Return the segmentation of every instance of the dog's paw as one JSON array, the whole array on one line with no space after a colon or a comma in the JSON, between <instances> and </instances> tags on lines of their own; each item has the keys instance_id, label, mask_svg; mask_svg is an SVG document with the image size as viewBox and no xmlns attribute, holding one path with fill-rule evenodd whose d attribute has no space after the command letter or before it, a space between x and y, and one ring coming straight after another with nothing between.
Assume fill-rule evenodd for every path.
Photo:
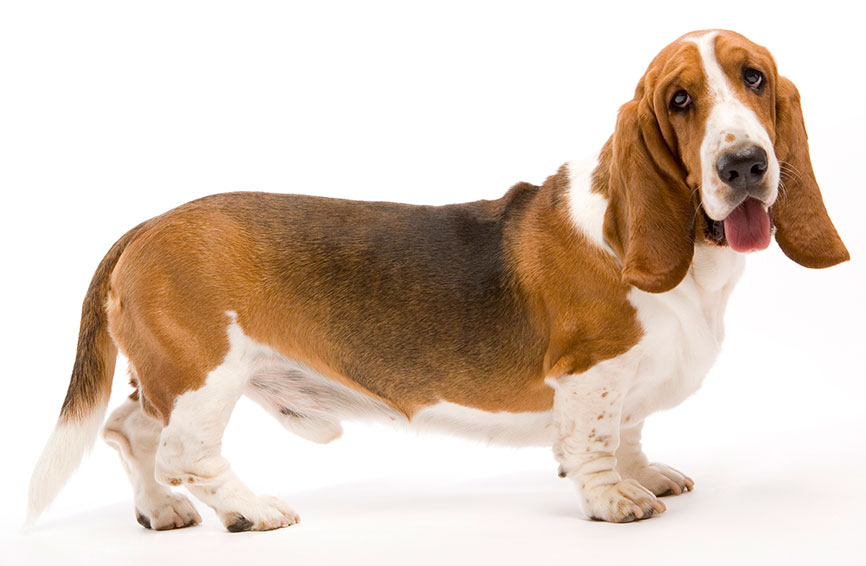
<instances>
[{"instance_id":1,"label":"dog's paw","mask_svg":"<svg viewBox=\"0 0 866 566\"><path fill-rule=\"evenodd\" d=\"M179 494L172 494L136 502L136 520L145 528L156 530L167 530L187 527L200 524L202 519L188 498Z\"/></svg>"},{"instance_id":2,"label":"dog's paw","mask_svg":"<svg viewBox=\"0 0 866 566\"><path fill-rule=\"evenodd\" d=\"M654 494L649 491L633 479L627 479L614 484L601 485L588 488L582 493L584 511L591 519L595 520L622 523L650 518L656 513L663 513L666 509L663 503L656 498Z\"/></svg>"},{"instance_id":3,"label":"dog's paw","mask_svg":"<svg viewBox=\"0 0 866 566\"><path fill-rule=\"evenodd\" d=\"M654 463L632 470L623 470L623 477L634 479L644 487L658 496L678 495L694 489L694 481L677 470L662 464Z\"/></svg>"},{"instance_id":4,"label":"dog's paw","mask_svg":"<svg viewBox=\"0 0 866 566\"><path fill-rule=\"evenodd\" d=\"M266 531L291 526L301 521L299 515L280 499L273 497L256 497L255 499L245 503L242 507L231 511L219 511L218 515L229 532L257 531Z\"/></svg>"}]
</instances>

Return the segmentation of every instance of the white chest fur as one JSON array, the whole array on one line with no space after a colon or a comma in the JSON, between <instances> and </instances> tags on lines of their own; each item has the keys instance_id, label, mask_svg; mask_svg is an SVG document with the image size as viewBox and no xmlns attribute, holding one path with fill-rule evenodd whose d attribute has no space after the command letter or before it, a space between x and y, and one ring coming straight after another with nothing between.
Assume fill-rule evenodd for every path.
<instances>
[{"instance_id":1,"label":"white chest fur","mask_svg":"<svg viewBox=\"0 0 866 566\"><path fill-rule=\"evenodd\" d=\"M698 245L696 249L692 266L686 278L674 289L666 293L652 294L634 289L628 297L636 309L645 334L637 346L624 355L624 364L634 363L632 382L628 384L623 416L633 422L640 422L650 413L675 406L697 390L718 354L724 334L723 320L728 298L744 267L744 257L728 248Z\"/></svg>"},{"instance_id":2,"label":"white chest fur","mask_svg":"<svg viewBox=\"0 0 866 566\"><path fill-rule=\"evenodd\" d=\"M719 351L724 332L723 319L729 295L744 269L744 256L726 247L696 245L693 261L688 274L677 287L667 293L653 294L634 289L628 298L637 310L644 333L642 340L626 354L602 364L608 367L598 368L627 381L618 385L626 392L623 418L630 418L630 422L639 422L652 412L674 406L696 391ZM603 237L603 220L608 201L591 189L591 173L597 165L597 157L568 163L570 182L569 199L574 226L601 247L613 254Z\"/></svg>"}]
</instances>

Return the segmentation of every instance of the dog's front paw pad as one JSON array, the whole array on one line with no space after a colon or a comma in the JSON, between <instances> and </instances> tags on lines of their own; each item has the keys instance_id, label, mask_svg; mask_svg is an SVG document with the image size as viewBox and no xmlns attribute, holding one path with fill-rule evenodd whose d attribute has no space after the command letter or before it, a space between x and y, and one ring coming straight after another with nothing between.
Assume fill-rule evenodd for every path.
<instances>
[{"instance_id":1,"label":"dog's front paw pad","mask_svg":"<svg viewBox=\"0 0 866 566\"><path fill-rule=\"evenodd\" d=\"M650 518L656 513L663 513L666 509L663 503L657 499L653 494L634 480L629 479L613 484L597 486L589 489L584 495L584 505L588 516L594 520L613 522L628 522Z\"/></svg>"},{"instance_id":2,"label":"dog's front paw pad","mask_svg":"<svg viewBox=\"0 0 866 566\"><path fill-rule=\"evenodd\" d=\"M256 531L264 531L287 527L300 522L300 516L278 498L270 497L259 497L236 511L217 512L228 531L233 532Z\"/></svg>"},{"instance_id":3,"label":"dog's front paw pad","mask_svg":"<svg viewBox=\"0 0 866 566\"><path fill-rule=\"evenodd\" d=\"M680 472L663 464L653 463L623 475L627 477L634 479L657 496L678 495L694 489L694 481Z\"/></svg>"},{"instance_id":4,"label":"dog's front paw pad","mask_svg":"<svg viewBox=\"0 0 866 566\"><path fill-rule=\"evenodd\" d=\"M179 494L172 494L163 498L145 501L139 501L136 508L136 520L145 528L156 530L167 530L181 528L201 524L201 518L188 498Z\"/></svg>"}]
</instances>

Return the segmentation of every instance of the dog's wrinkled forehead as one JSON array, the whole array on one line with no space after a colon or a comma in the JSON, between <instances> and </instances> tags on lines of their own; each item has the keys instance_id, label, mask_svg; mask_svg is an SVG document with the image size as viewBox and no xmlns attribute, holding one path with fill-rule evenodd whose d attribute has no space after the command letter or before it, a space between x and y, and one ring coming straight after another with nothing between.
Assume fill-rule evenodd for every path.
<instances>
[{"instance_id":1,"label":"dog's wrinkled forehead","mask_svg":"<svg viewBox=\"0 0 866 566\"><path fill-rule=\"evenodd\" d=\"M703 76L703 90L697 95L707 104L717 103L733 98L754 111L765 126L772 129L774 116L773 105L762 103L772 98L776 72L775 62L767 49L734 32L714 30L705 32L697 32L683 37L678 42L696 53ZM755 92L768 95L762 98L754 96ZM757 71L757 75L747 75L746 71Z\"/></svg>"},{"instance_id":2,"label":"dog's wrinkled forehead","mask_svg":"<svg viewBox=\"0 0 866 566\"><path fill-rule=\"evenodd\" d=\"M768 50L733 32L722 30L691 32L670 44L653 59L637 88L637 96L650 103L658 120L662 135L672 148L679 145L681 155L689 152L685 141L676 138L685 134L685 124L696 133L703 133L703 127L714 107L720 104L738 104L754 113L754 122L767 131L771 143L774 139L775 110L772 101L775 91L776 66ZM748 88L744 82L744 71L752 69L759 72L762 82L758 97L755 90ZM731 120L742 120L742 116L732 116Z\"/></svg>"}]
</instances>

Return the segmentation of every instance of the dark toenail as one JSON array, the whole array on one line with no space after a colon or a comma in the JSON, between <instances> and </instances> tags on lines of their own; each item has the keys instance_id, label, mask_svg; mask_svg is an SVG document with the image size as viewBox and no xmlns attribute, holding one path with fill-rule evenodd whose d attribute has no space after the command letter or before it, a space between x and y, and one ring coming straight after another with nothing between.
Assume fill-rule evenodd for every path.
<instances>
[{"instance_id":1,"label":"dark toenail","mask_svg":"<svg viewBox=\"0 0 866 566\"><path fill-rule=\"evenodd\" d=\"M248 531L252 529L253 523L243 516L242 515L238 515L236 520L230 524L226 527L228 531L233 532L239 532Z\"/></svg>"},{"instance_id":2,"label":"dark toenail","mask_svg":"<svg viewBox=\"0 0 866 566\"><path fill-rule=\"evenodd\" d=\"M136 510L136 518L138 523L145 528L152 529L150 520L140 512Z\"/></svg>"}]
</instances>

